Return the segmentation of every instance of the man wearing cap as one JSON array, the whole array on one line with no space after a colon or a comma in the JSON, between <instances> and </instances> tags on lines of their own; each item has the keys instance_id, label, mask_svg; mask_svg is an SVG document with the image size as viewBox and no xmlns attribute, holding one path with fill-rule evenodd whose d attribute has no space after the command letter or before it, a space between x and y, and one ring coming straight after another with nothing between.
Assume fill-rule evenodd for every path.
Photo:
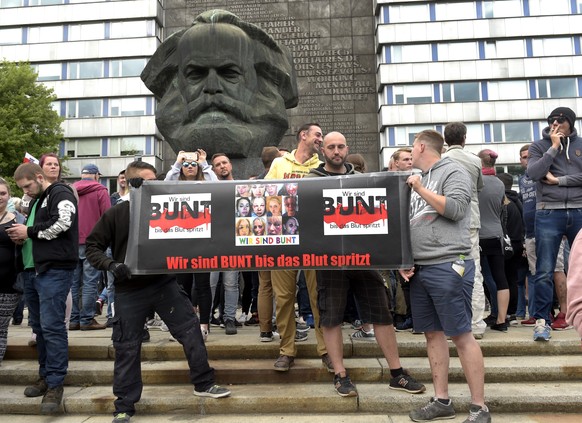
<instances>
[{"instance_id":1,"label":"man wearing cap","mask_svg":"<svg viewBox=\"0 0 582 423\"><path fill-rule=\"evenodd\" d=\"M98 167L93 164L87 164L82 168L80 181L75 182L73 186L79 195L78 208L79 232L79 259L75 273L71 291L73 299L73 304L69 327L70 330L94 330L105 329L107 325L99 324L94 318L95 303L98 297L98 285L101 272L93 267L85 257L85 245L86 239L96 223L111 205L110 197L106 188L98 182L100 174Z\"/></svg>"},{"instance_id":2,"label":"man wearing cap","mask_svg":"<svg viewBox=\"0 0 582 423\"><path fill-rule=\"evenodd\" d=\"M571 247L578 232L582 227L582 139L578 135L575 128L576 115L569 107L557 107L548 117L548 126L542 132L543 138L530 145L527 169L528 176L536 182L536 195L537 199L535 221L536 257L536 273L530 283L534 285L533 298L533 310L536 321L533 339L537 341L547 341L551 338L549 322L553 301L553 274L562 237L566 235Z\"/></svg>"}]
</instances>

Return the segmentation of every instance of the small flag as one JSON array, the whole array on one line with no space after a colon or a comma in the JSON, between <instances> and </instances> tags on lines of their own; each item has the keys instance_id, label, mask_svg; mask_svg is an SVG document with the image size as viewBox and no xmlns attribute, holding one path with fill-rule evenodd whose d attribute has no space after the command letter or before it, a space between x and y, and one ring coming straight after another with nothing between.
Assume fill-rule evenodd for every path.
<instances>
[{"instance_id":1,"label":"small flag","mask_svg":"<svg viewBox=\"0 0 582 423\"><path fill-rule=\"evenodd\" d=\"M32 163L39 164L39 160L37 159L29 153L27 151L23 160L23 163L27 163L31 162Z\"/></svg>"}]
</instances>

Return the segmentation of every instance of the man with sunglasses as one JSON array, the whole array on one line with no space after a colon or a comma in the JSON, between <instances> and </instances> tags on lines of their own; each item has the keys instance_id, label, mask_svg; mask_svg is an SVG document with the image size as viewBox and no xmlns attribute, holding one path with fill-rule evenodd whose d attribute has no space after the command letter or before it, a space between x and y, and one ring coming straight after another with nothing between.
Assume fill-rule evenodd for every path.
<instances>
[{"instance_id":1,"label":"man with sunglasses","mask_svg":"<svg viewBox=\"0 0 582 423\"><path fill-rule=\"evenodd\" d=\"M533 337L534 341L549 341L551 336L550 319L553 301L553 275L559 248L562 237L566 236L571 246L578 232L582 227L582 139L578 136L575 126L576 115L569 107L557 107L548 117L548 126L542 132L543 138L533 143L529 149L527 173L532 180L536 181L536 195L537 199L535 221L536 257L536 273L530 282L533 287L533 316L536 320Z\"/></svg>"}]
</instances>

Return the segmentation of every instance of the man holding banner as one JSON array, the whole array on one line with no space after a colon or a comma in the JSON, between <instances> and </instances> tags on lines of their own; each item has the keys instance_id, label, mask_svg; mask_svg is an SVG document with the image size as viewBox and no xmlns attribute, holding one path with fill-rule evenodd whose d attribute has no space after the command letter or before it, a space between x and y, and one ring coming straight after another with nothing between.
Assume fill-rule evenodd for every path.
<instances>
[{"instance_id":1,"label":"man holding banner","mask_svg":"<svg viewBox=\"0 0 582 423\"><path fill-rule=\"evenodd\" d=\"M272 286L276 301L276 313L277 327L281 338L280 347L280 355L274 365L276 371L288 371L293 364L297 351L295 344L296 326L294 309L297 275L300 270L291 269L271 272ZM275 159L265 179L279 179L302 178L308 174L311 169L317 167L320 162L318 155L323 141L323 135L320 126L314 122L302 126L297 133L298 148L293 151ZM318 354L322 357L322 362L329 372L333 372L333 367L326 350L322 332L319 326L319 314L317 310L317 286L315 270L304 270L305 274L311 307L314 315ZM260 272L260 283L265 283L264 272ZM259 313L259 319L270 318L270 316L263 316ZM287 196L295 193L286 192ZM264 298L259 295L259 301Z\"/></svg>"},{"instance_id":2,"label":"man holding banner","mask_svg":"<svg viewBox=\"0 0 582 423\"><path fill-rule=\"evenodd\" d=\"M406 373L401 366L390 307L390 295L379 272L370 269L356 270L325 270L317 270L318 307L325 345L334 368L334 386L340 396L357 396L357 391L350 379L343 362L343 344L341 326L350 287L354 293L360 307L361 316L365 322L373 323L377 341L389 365L391 375L390 388L412 393L421 393L426 390L425 386ZM320 177L356 174L353 165L346 162L348 148L345 137L340 132L330 132L324 138L322 149L325 162L316 169L312 169L307 177Z\"/></svg>"},{"instance_id":3,"label":"man holding banner","mask_svg":"<svg viewBox=\"0 0 582 423\"><path fill-rule=\"evenodd\" d=\"M177 283L174 275L132 275L128 266L124 264L127 249L130 223L130 201L125 201L109 209L96 224L86 241L86 257L94 267L112 272L115 277L115 291L116 297L114 315L112 319L113 327L112 339L115 350L113 393L118 397L115 401L114 422L128 422L135 412L135 405L141 397L143 386L141 375L141 348L144 323L148 315L153 311L157 312L168 326L173 337L182 344L190 370L190 379L194 387L194 395L213 398L220 398L230 395L230 391L215 384L214 369L209 364L198 318L193 310L192 304ZM126 177L131 186L140 187L143 180L156 180L156 169L144 161L134 161L126 168ZM104 253L111 246L112 258Z\"/></svg>"},{"instance_id":4,"label":"man holding banner","mask_svg":"<svg viewBox=\"0 0 582 423\"><path fill-rule=\"evenodd\" d=\"M435 394L424 407L411 411L409 415L413 421L426 421L455 418L455 411L448 392L449 350L446 336L450 337L455 345L471 394L470 416L466 421L488 423L492 420L484 400L484 364L482 352L471 331L471 302L474 279L474 261L470 258L471 246L469 226L471 217L469 212L472 182L468 172L447 156L441 159L441 152L444 142L442 135L434 130L426 130L417 134L413 144L412 156L413 167L422 170L422 175L414 174L406 180L413 191L411 198L410 223L412 246L415 267L400 270L401 276L410 283L414 330L424 332L427 342L427 350L430 363Z\"/></svg>"}]
</instances>

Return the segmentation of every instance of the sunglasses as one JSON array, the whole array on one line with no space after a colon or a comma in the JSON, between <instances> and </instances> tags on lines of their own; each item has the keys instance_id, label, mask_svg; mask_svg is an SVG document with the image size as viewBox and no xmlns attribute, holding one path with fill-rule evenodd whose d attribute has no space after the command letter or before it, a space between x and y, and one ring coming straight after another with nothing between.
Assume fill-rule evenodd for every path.
<instances>
[{"instance_id":1,"label":"sunglasses","mask_svg":"<svg viewBox=\"0 0 582 423\"><path fill-rule=\"evenodd\" d=\"M194 162L183 162L182 165L182 167L197 167L198 165L198 163Z\"/></svg>"},{"instance_id":2,"label":"sunglasses","mask_svg":"<svg viewBox=\"0 0 582 423\"><path fill-rule=\"evenodd\" d=\"M566 117L560 116L556 116L558 117L549 117L548 120L548 124L551 125L552 125L554 121L556 121L560 124L564 123L566 121Z\"/></svg>"}]
</instances>

